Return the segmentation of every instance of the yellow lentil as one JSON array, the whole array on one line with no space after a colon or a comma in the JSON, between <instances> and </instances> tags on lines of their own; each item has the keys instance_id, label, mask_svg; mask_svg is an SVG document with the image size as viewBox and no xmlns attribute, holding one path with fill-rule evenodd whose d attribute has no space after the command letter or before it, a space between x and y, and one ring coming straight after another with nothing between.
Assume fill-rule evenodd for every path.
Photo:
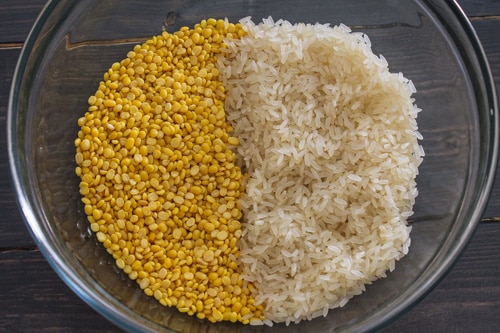
<instances>
[{"instance_id":1,"label":"yellow lentil","mask_svg":"<svg viewBox=\"0 0 500 333\"><path fill-rule=\"evenodd\" d=\"M239 255L237 242L241 235L241 212L238 199L243 192L241 171L235 164L236 157L229 147L239 144L238 138L230 136L231 128L226 122L224 110L225 90L218 78L219 72L216 67L217 55L224 47L223 38L237 38L246 35L240 25L210 18L202 21L191 29L184 27L172 34L165 32L133 48L122 61L114 63L106 73L94 95L88 98L89 110L78 122L80 129L75 140L77 167L75 171L81 179L80 191L91 228L122 270L149 296L154 297L161 305L177 307L179 311L215 322L223 320L246 323L263 318L263 307L254 305L252 284L241 279L236 261Z\"/></svg>"}]
</instances>

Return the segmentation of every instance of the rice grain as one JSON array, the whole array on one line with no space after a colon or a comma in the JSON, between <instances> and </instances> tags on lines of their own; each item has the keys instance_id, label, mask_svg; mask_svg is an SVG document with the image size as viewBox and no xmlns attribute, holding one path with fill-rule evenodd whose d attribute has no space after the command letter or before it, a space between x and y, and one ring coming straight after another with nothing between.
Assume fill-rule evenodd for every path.
<instances>
[{"instance_id":1,"label":"rice grain","mask_svg":"<svg viewBox=\"0 0 500 333\"><path fill-rule=\"evenodd\" d=\"M240 21L248 34L240 39L226 41L227 53L218 60L220 75L227 92L225 104L226 116L241 144L237 147L238 163L248 174L242 208L244 217L240 247L240 263L243 277L256 284L256 302L265 306L265 324L271 325L271 321L289 323L326 315L329 309L344 306L350 298L363 292L366 284L385 276L408 251L411 229L407 224L417 194L415 178L424 153L417 140L421 138L416 121L419 110L413 102L414 84L400 73L390 73L386 59L373 54L370 40L365 34L351 32L346 25L332 26L317 24L293 24L282 20L275 22L270 17L257 25L247 18Z\"/></svg>"}]
</instances>

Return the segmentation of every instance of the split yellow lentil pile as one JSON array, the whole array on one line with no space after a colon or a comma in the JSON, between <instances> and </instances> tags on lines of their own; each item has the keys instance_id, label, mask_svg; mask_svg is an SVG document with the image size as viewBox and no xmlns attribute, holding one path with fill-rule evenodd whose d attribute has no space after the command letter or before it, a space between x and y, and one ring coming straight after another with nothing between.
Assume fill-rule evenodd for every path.
<instances>
[{"instance_id":1,"label":"split yellow lentil pile","mask_svg":"<svg viewBox=\"0 0 500 333\"><path fill-rule=\"evenodd\" d=\"M88 99L89 105L88 111L78 122L80 129L76 141L76 174L81 178L80 191L91 228L121 269L144 290L145 294L153 297L166 306L175 306L182 312L215 322L225 320L246 323L263 318L263 307L255 305L252 284L245 281L239 276L237 261L239 254L237 243L242 233L240 221L241 215L239 199L243 193L242 172L235 164L235 155L230 148L238 144L238 139L230 136L231 128L225 119L224 104L225 92L215 65L220 49L224 47L223 38L239 38L245 34L241 26L214 19L202 20L192 29L185 27L172 34L165 32L133 48L121 62L114 63L106 73L95 94Z\"/></svg>"}]
</instances>

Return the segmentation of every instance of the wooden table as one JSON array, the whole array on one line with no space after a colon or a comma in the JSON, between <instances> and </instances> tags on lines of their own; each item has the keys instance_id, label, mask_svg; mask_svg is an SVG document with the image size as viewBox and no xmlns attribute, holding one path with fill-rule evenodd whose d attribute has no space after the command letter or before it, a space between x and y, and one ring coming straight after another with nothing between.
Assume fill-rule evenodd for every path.
<instances>
[{"instance_id":1,"label":"wooden table","mask_svg":"<svg viewBox=\"0 0 500 333\"><path fill-rule=\"evenodd\" d=\"M60 279L44 259L28 233L16 204L14 192L10 182L5 129L9 88L20 50L31 26L46 0L1 0L0 5L0 268L0 332L119 332L120 330L102 317L75 295ZM496 182L482 220L470 244L454 267L435 289L416 306L382 331L387 332L500 332L500 168L498 168ZM487 53L497 85L497 91L500 96L500 2L496 0L459 0L464 10L471 20Z\"/></svg>"}]
</instances>

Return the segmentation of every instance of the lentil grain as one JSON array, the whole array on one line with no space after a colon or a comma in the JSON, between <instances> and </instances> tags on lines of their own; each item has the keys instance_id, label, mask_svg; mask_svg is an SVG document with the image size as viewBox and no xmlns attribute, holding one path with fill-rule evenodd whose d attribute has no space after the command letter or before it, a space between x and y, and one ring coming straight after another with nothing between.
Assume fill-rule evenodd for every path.
<instances>
[{"instance_id":1,"label":"lentil grain","mask_svg":"<svg viewBox=\"0 0 500 333\"><path fill-rule=\"evenodd\" d=\"M225 46L222 38L238 38L245 35L240 24L227 24L222 20L209 19L202 21L191 29L184 27L174 34L164 32L135 47L122 61L114 63L105 74L95 94L88 98L89 110L78 122L80 129L75 141L76 151L77 175L81 177L80 190L89 222L98 239L115 258L116 264L149 295L165 306L176 306L180 311L215 322L224 320L246 322L263 319L263 306L253 306L252 292L254 286L239 277L237 261L239 254L237 242L241 235L241 225L237 219L241 216L238 198L243 191L241 170L235 166L235 154L227 147L238 145L238 139L229 135L232 129L225 119L224 109L225 89L218 79L217 56Z\"/></svg>"}]
</instances>

